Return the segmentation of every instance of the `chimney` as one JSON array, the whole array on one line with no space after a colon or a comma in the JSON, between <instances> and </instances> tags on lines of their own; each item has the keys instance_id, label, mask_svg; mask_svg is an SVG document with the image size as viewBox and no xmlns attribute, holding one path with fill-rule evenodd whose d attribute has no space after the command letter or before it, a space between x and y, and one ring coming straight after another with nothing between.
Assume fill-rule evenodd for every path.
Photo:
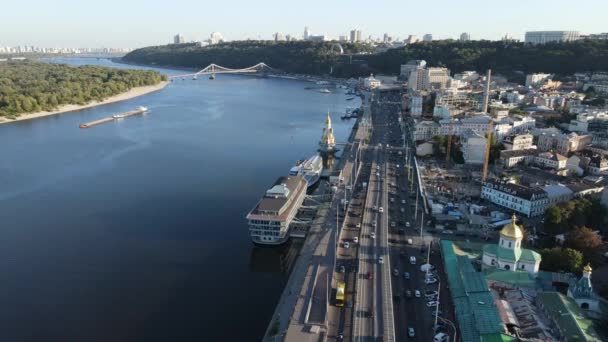
<instances>
[{"instance_id":1,"label":"chimney","mask_svg":"<svg viewBox=\"0 0 608 342\"><path fill-rule=\"evenodd\" d=\"M484 95L482 111L483 113L487 113L488 112L489 98L490 89L491 75L491 69L488 69L486 79L487 77L486 83L486 87Z\"/></svg>"}]
</instances>

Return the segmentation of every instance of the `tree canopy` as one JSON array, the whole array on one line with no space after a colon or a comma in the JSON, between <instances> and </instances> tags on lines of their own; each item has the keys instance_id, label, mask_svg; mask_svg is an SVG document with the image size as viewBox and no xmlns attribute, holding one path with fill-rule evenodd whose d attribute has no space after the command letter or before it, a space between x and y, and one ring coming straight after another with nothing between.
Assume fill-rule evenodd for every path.
<instances>
[{"instance_id":1,"label":"tree canopy","mask_svg":"<svg viewBox=\"0 0 608 342\"><path fill-rule=\"evenodd\" d=\"M564 271L564 272L579 273L582 267L583 261L583 254L575 249L555 247L555 248L541 250L542 261L540 266L543 270L555 272Z\"/></svg>"},{"instance_id":2,"label":"tree canopy","mask_svg":"<svg viewBox=\"0 0 608 342\"><path fill-rule=\"evenodd\" d=\"M84 66L74 67L69 65L28 61L0 63L0 116L15 117L23 113L42 111L52 111L61 105L70 104L84 104L94 101L101 101L111 96L125 92L135 87L157 84L167 78L156 71L142 70L131 70L94 66Z\"/></svg>"},{"instance_id":3,"label":"tree canopy","mask_svg":"<svg viewBox=\"0 0 608 342\"><path fill-rule=\"evenodd\" d=\"M183 44L148 47L132 51L123 58L127 61L146 64L156 64L198 68L214 63L229 67L246 67L262 62L286 72L312 74L330 74L340 77L351 77L365 75L372 73L398 74L401 66L410 60L425 59L428 66L444 66L455 72L470 70L484 72L489 68L516 81L524 81L525 74L537 72L554 73L560 75L568 75L581 71L591 71L608 70L608 41L584 40L572 42L535 45L514 42L492 41L473 41L465 42L449 40L416 43L374 54L371 46L363 44L340 43L345 51L345 55L336 55L332 49L333 42L296 41L292 42L257 41L240 41L201 47L195 44Z\"/></svg>"}]
</instances>

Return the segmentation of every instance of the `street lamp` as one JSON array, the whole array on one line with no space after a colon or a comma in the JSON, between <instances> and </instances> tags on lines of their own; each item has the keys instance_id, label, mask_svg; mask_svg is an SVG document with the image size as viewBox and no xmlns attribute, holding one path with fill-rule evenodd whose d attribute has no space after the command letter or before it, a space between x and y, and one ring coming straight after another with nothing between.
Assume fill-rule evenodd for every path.
<instances>
[{"instance_id":1,"label":"street lamp","mask_svg":"<svg viewBox=\"0 0 608 342\"><path fill-rule=\"evenodd\" d=\"M457 331L455 326L453 322L445 318L441 317L438 318L442 321L442 322L447 323L452 327L454 333L453 334L453 342L456 342L457 335Z\"/></svg>"}]
</instances>

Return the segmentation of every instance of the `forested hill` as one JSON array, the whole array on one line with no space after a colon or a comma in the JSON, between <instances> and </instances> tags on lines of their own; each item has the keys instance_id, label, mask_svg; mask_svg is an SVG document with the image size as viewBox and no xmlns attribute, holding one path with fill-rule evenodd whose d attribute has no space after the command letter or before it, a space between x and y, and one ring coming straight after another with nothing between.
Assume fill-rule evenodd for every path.
<instances>
[{"instance_id":1,"label":"forested hill","mask_svg":"<svg viewBox=\"0 0 608 342\"><path fill-rule=\"evenodd\" d=\"M299 41L285 42L262 41L236 41L201 47L195 44L173 44L169 45L148 47L135 50L123 57L124 61L144 64L185 67L202 68L212 63L231 68L240 68L252 66L258 63L263 62L272 67L289 73L318 74L328 74L331 66L340 63L344 56L340 56L334 43L328 42ZM339 43L346 54L371 53L374 48L365 44Z\"/></svg>"},{"instance_id":2,"label":"forested hill","mask_svg":"<svg viewBox=\"0 0 608 342\"><path fill-rule=\"evenodd\" d=\"M146 64L168 65L199 68L214 63L228 67L246 67L262 62L287 72L313 74L329 74L331 69L334 76L343 77L359 76L371 73L398 74L401 65L412 59L425 59L428 66L446 66L453 72L472 70L483 72L489 68L511 78L534 72L545 72L566 75L579 71L608 70L608 41L591 41L585 40L569 43L553 43L541 45L531 45L522 43L495 41L476 41L464 42L449 40L417 43L375 54L359 54L372 51L371 47L361 44L342 44L345 54L339 57L332 48L333 43L303 41L287 42L249 41L231 42L205 47L200 47L194 44L169 45L143 48L132 52L123 57L125 61Z\"/></svg>"},{"instance_id":3,"label":"forested hill","mask_svg":"<svg viewBox=\"0 0 608 342\"><path fill-rule=\"evenodd\" d=\"M0 62L0 116L15 117L22 113L42 111L51 111L61 105L70 104L85 104L94 100L99 101L127 91L134 87L158 84L167 77L155 71L120 69L96 66L83 66L75 67L62 64L46 63L30 61L6 62Z\"/></svg>"}]
</instances>

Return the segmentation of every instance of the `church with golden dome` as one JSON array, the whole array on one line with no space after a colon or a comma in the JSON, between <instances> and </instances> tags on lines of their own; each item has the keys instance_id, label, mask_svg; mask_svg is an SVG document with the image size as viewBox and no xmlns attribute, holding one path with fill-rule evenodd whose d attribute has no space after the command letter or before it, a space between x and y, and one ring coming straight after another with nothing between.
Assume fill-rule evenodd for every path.
<instances>
[{"instance_id":1,"label":"church with golden dome","mask_svg":"<svg viewBox=\"0 0 608 342\"><path fill-rule=\"evenodd\" d=\"M500 238L498 244L489 244L484 246L483 250L482 263L484 268L498 268L509 271L527 271L530 275L534 276L538 273L541 260L540 254L534 251L520 247L524 236L522 228L516 224L516 217L513 215L510 223L504 226L500 232Z\"/></svg>"},{"instance_id":2,"label":"church with golden dome","mask_svg":"<svg viewBox=\"0 0 608 342\"><path fill-rule=\"evenodd\" d=\"M328 111L325 123L327 125L323 129L322 137L319 142L319 150L322 152L334 152L335 150L336 144L332 126L331 121L330 113Z\"/></svg>"}]
</instances>

